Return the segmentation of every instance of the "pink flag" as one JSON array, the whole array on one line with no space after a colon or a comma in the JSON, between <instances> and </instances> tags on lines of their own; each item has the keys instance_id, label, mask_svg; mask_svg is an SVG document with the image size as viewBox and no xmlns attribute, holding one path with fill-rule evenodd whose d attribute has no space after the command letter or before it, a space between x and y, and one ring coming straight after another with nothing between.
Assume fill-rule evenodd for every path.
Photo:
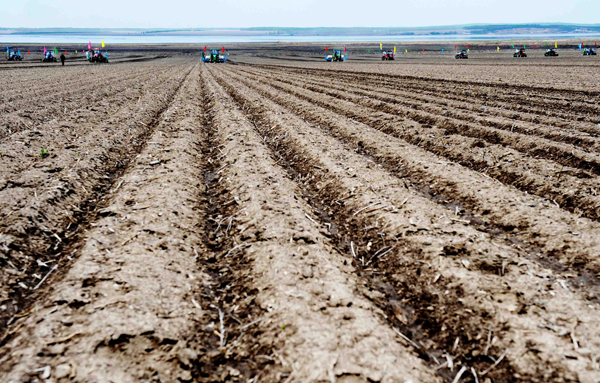
<instances>
[{"instance_id":1,"label":"pink flag","mask_svg":"<svg viewBox=\"0 0 600 383\"><path fill-rule=\"evenodd\" d=\"M91 50L91 40L88 45L88 49Z\"/></svg>"},{"instance_id":2,"label":"pink flag","mask_svg":"<svg viewBox=\"0 0 600 383\"><path fill-rule=\"evenodd\" d=\"M44 49L44 53L48 52L47 51L45 46Z\"/></svg>"}]
</instances>

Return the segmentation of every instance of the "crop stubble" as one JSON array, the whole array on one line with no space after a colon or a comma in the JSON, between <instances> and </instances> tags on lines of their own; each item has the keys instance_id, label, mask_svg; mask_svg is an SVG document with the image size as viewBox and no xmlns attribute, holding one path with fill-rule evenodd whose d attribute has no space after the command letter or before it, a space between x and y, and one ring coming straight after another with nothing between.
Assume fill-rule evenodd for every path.
<instances>
[{"instance_id":1,"label":"crop stubble","mask_svg":"<svg viewBox=\"0 0 600 383\"><path fill-rule=\"evenodd\" d=\"M460 370L464 381L596 382L599 377L599 235L597 94L577 90L499 86L492 83L453 81L453 66L444 66L445 82L394 74L393 66L335 72L315 66L288 68L268 64L203 66L189 59L168 59L134 65L125 63L100 73L116 83L98 93L65 76L65 86L54 98L43 95L18 96L2 91L7 120L0 141L5 167L0 174L2 324L1 373L17 381L42 377L48 365L53 376L81 380L92 375L99 380L261 381L453 381ZM12 79L43 76L47 71L8 71ZM50 150L48 159L37 156L42 147Z\"/></svg>"}]
</instances>

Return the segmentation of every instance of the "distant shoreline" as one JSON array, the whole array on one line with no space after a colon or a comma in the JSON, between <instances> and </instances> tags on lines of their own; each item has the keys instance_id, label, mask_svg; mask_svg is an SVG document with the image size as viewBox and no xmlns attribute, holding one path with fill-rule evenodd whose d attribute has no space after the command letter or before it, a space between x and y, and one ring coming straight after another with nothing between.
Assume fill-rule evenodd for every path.
<instances>
[{"instance_id":1,"label":"distant shoreline","mask_svg":"<svg viewBox=\"0 0 600 383\"><path fill-rule=\"evenodd\" d=\"M398 44L448 44L453 42L462 43L476 43L483 44L507 42L546 41L559 41L572 40L586 43L600 41L600 32L591 33L563 34L525 34L503 35L427 35L393 36L388 35L374 36L337 36L333 35L313 36L295 36L247 35L243 36L231 35L114 35L43 33L39 34L5 34L0 31L0 44L18 45L38 44L86 45L91 41L94 46L103 41L110 45L170 45L177 44L184 45L213 44L295 44L299 43L314 44L357 43L362 44L389 43Z\"/></svg>"},{"instance_id":2,"label":"distant shoreline","mask_svg":"<svg viewBox=\"0 0 600 383\"><path fill-rule=\"evenodd\" d=\"M419 37L463 36L464 37L549 34L555 35L570 34L600 33L600 24L546 23L520 23L518 24L472 24L437 26L413 27L278 27L274 26L266 27L240 28L57 28L14 28L6 27L0 28L0 35L54 35L58 36L73 35L119 36L153 36L157 37L174 36L257 36L282 37L317 37L332 36L339 37L360 36Z\"/></svg>"}]
</instances>

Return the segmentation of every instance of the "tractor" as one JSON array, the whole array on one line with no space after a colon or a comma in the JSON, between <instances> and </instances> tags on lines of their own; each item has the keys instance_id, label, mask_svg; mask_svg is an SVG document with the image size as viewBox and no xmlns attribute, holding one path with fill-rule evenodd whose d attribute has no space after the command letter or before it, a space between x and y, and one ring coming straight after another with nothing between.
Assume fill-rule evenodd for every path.
<instances>
[{"instance_id":1,"label":"tractor","mask_svg":"<svg viewBox=\"0 0 600 383\"><path fill-rule=\"evenodd\" d=\"M44 57L42 60L42 62L58 62L58 60L54 55L52 51L47 51L46 53L45 51Z\"/></svg>"},{"instance_id":2,"label":"tractor","mask_svg":"<svg viewBox=\"0 0 600 383\"><path fill-rule=\"evenodd\" d=\"M468 52L465 50L463 50L455 54L455 59L468 59Z\"/></svg>"},{"instance_id":3,"label":"tractor","mask_svg":"<svg viewBox=\"0 0 600 383\"><path fill-rule=\"evenodd\" d=\"M544 54L544 56L549 57L558 57L559 55L556 48L551 48L553 49L548 49Z\"/></svg>"},{"instance_id":4,"label":"tractor","mask_svg":"<svg viewBox=\"0 0 600 383\"><path fill-rule=\"evenodd\" d=\"M388 51L383 51L382 54L382 61L391 60L395 60L395 53L392 51L386 52Z\"/></svg>"},{"instance_id":5,"label":"tractor","mask_svg":"<svg viewBox=\"0 0 600 383\"><path fill-rule=\"evenodd\" d=\"M109 63L108 53L107 52L103 52L99 49L95 49L92 53L92 51L87 51L86 53L86 57L89 62L94 63Z\"/></svg>"},{"instance_id":6,"label":"tractor","mask_svg":"<svg viewBox=\"0 0 600 383\"><path fill-rule=\"evenodd\" d=\"M525 49L517 49L514 54L513 57L527 57L527 54L525 53Z\"/></svg>"},{"instance_id":7,"label":"tractor","mask_svg":"<svg viewBox=\"0 0 600 383\"><path fill-rule=\"evenodd\" d=\"M342 50L335 50L334 49L333 54L326 54L325 57L325 61L330 62L341 62L346 61L347 57L347 54L342 54Z\"/></svg>"},{"instance_id":8,"label":"tractor","mask_svg":"<svg viewBox=\"0 0 600 383\"><path fill-rule=\"evenodd\" d=\"M228 59L228 53L224 52L225 51L220 52L217 50L211 50L211 52L209 53L203 53L202 57L202 61L204 62L213 63L222 63L227 61Z\"/></svg>"},{"instance_id":9,"label":"tractor","mask_svg":"<svg viewBox=\"0 0 600 383\"><path fill-rule=\"evenodd\" d=\"M8 61L22 61L23 59L23 58L20 53L20 49L19 51L10 51L9 54Z\"/></svg>"},{"instance_id":10,"label":"tractor","mask_svg":"<svg viewBox=\"0 0 600 383\"><path fill-rule=\"evenodd\" d=\"M593 56L597 55L595 50L593 49L588 48L584 48L583 53L584 56Z\"/></svg>"}]
</instances>

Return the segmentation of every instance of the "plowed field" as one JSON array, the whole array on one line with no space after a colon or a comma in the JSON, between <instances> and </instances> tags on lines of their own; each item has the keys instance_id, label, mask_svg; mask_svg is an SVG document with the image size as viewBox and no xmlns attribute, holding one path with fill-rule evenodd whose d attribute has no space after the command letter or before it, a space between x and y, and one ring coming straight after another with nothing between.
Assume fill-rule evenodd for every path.
<instances>
[{"instance_id":1,"label":"plowed field","mask_svg":"<svg viewBox=\"0 0 600 383\"><path fill-rule=\"evenodd\" d=\"M414 62L337 65L251 58L220 65L202 64L197 58L183 57L104 65L74 65L54 68L15 68L0 72L0 111L0 376L2 381L153 382L280 382L600 382L600 92L584 88L585 75L557 75L557 83L531 81L531 66L514 64L491 75L487 65L431 64L427 74ZM538 64L544 74L567 67ZM598 67L590 63L581 70L591 73Z\"/></svg>"}]
</instances>

